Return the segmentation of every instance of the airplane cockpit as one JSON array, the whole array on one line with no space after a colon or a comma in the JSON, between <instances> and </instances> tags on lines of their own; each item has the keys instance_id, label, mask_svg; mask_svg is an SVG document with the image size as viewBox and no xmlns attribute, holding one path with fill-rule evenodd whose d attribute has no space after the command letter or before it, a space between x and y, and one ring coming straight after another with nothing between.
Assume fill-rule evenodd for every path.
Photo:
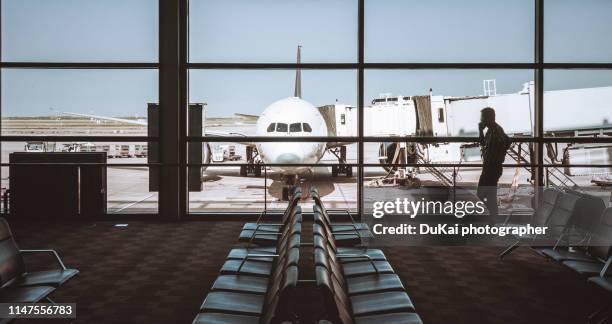
<instances>
[{"instance_id":1,"label":"airplane cockpit","mask_svg":"<svg viewBox=\"0 0 612 324\"><path fill-rule=\"evenodd\" d=\"M312 127L307 123L272 123L267 127L267 132L270 133L276 132L277 133L303 133L301 132L312 133Z\"/></svg>"}]
</instances>

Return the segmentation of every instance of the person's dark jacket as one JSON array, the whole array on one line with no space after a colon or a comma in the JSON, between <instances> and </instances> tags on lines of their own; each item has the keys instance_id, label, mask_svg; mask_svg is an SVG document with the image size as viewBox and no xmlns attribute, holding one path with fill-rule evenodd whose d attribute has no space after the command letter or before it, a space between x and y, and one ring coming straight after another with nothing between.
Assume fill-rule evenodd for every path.
<instances>
[{"instance_id":1,"label":"person's dark jacket","mask_svg":"<svg viewBox=\"0 0 612 324\"><path fill-rule=\"evenodd\" d=\"M506 153L512 142L506 134L501 126L496 123L492 126L488 127L485 135L480 135L481 154L482 156L483 165L488 166L500 166L504 162Z\"/></svg>"}]
</instances>

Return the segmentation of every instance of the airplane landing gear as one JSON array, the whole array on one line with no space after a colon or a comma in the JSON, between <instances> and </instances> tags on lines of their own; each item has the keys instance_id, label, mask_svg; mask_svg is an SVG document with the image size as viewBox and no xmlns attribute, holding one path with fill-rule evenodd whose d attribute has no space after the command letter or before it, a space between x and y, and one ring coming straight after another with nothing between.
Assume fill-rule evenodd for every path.
<instances>
[{"instance_id":1,"label":"airplane landing gear","mask_svg":"<svg viewBox=\"0 0 612 324\"><path fill-rule=\"evenodd\" d=\"M330 152L336 156L338 160L339 164L332 166L332 177L336 177L339 175L344 175L347 177L352 177L352 167L346 165L346 146L342 146L331 149L330 148Z\"/></svg>"},{"instance_id":2,"label":"airplane landing gear","mask_svg":"<svg viewBox=\"0 0 612 324\"><path fill-rule=\"evenodd\" d=\"M258 155L257 149L249 146L246 146L246 154L247 164L240 166L240 176L246 177L252 175L256 177L260 177L262 172L262 167L257 159Z\"/></svg>"},{"instance_id":3,"label":"airplane landing gear","mask_svg":"<svg viewBox=\"0 0 612 324\"><path fill-rule=\"evenodd\" d=\"M289 201L294 190L298 182L298 176L296 175L285 175L287 176L283 176L282 181L282 198L281 196L282 201Z\"/></svg>"}]
</instances>

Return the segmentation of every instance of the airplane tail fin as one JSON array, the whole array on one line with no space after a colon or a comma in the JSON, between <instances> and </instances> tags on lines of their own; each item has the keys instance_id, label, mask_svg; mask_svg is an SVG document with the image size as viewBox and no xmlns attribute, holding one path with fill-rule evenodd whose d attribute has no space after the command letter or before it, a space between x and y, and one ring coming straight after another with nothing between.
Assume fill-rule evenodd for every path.
<instances>
[{"instance_id":1,"label":"airplane tail fin","mask_svg":"<svg viewBox=\"0 0 612 324\"><path fill-rule=\"evenodd\" d=\"M301 69L298 67L296 70L295 84L294 97L302 98L301 97ZM298 45L297 52L297 64L301 64L301 45Z\"/></svg>"}]
</instances>

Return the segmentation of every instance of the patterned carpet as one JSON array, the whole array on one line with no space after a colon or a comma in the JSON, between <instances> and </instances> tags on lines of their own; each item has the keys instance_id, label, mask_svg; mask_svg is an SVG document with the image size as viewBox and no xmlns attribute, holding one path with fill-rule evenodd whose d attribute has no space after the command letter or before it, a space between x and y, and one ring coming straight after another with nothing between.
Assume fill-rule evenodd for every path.
<instances>
[{"instance_id":1,"label":"patterned carpet","mask_svg":"<svg viewBox=\"0 0 612 324\"><path fill-rule=\"evenodd\" d=\"M526 248L519 248L501 262L496 258L501 249L497 247L404 247L386 249L386 254L397 273L402 279L412 300L425 323L585 323L588 315L601 306L604 298L575 273L552 261L548 261Z\"/></svg>"},{"instance_id":2,"label":"patterned carpet","mask_svg":"<svg viewBox=\"0 0 612 324\"><path fill-rule=\"evenodd\" d=\"M130 222L127 228L115 227L109 222L69 224L19 223L10 224L21 248L54 248L62 255L67 266L79 269L81 273L51 296L57 302L77 302L77 323L190 323L214 279L228 251L235 244L242 222L220 222L192 221L179 223L147 222ZM519 249L502 262L496 259L498 248L466 247L413 247L387 249L387 255L397 272L404 281L408 291L425 323L584 323L587 315L600 304L600 297L575 274L552 262L548 262L525 248ZM31 270L43 267L53 259L39 257L26 259ZM312 272L305 269L302 273L306 275ZM311 249L304 249L304 255ZM312 241L304 237L303 241Z\"/></svg>"}]
</instances>

